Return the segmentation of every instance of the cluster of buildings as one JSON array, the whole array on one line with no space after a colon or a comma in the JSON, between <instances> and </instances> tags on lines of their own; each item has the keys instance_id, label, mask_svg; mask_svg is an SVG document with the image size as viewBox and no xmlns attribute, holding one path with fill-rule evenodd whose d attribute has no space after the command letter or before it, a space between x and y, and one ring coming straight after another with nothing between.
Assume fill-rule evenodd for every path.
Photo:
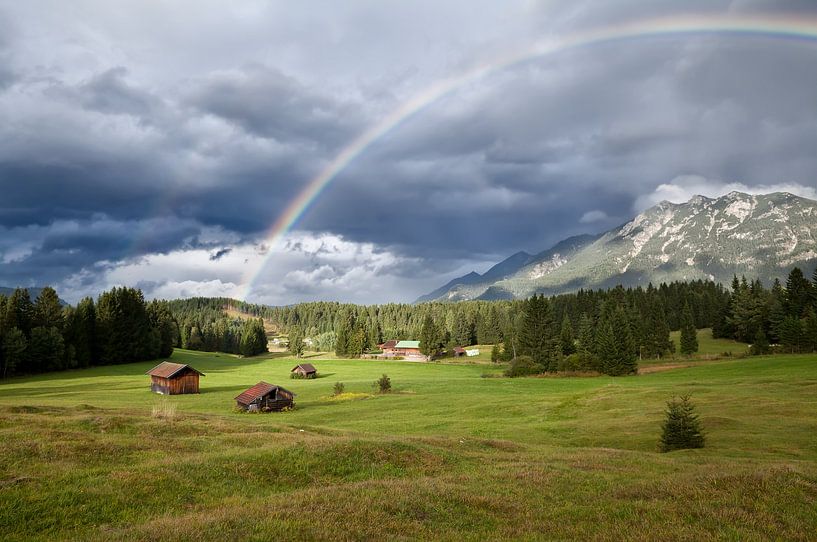
<instances>
[{"instance_id":1,"label":"cluster of buildings","mask_svg":"<svg viewBox=\"0 0 817 542\"><path fill-rule=\"evenodd\" d=\"M416 361L427 361L442 354L441 351L432 356L427 356L421 353L420 348L420 341L408 340L390 340L378 345L382 353L376 357L386 359L398 357L409 360ZM467 349L459 346L453 348L452 352L455 357L479 355L479 349Z\"/></svg>"},{"instance_id":2,"label":"cluster of buildings","mask_svg":"<svg viewBox=\"0 0 817 542\"><path fill-rule=\"evenodd\" d=\"M199 379L205 374L188 365L169 362L163 362L146 373L151 377L150 391L165 395L192 394L199 394ZM294 393L280 386L261 381L235 397L237 408L251 412L259 412L280 411L294 406ZM290 372L302 378L315 378L318 370L311 364L306 363L295 366Z\"/></svg>"}]
</instances>

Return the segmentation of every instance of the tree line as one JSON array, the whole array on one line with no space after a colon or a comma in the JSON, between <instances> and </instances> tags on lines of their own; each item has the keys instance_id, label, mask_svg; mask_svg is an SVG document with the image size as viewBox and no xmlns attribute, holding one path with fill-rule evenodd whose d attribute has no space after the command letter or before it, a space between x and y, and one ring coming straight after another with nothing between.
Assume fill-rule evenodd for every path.
<instances>
[{"instance_id":1,"label":"tree line","mask_svg":"<svg viewBox=\"0 0 817 542\"><path fill-rule=\"evenodd\" d=\"M251 356L267 352L267 337L262 318L242 318L226 316L225 309L229 305L210 298L193 298L184 300L175 300L167 302L170 310L178 324L179 333L177 343L180 348L199 351L220 352Z\"/></svg>"},{"instance_id":2,"label":"tree line","mask_svg":"<svg viewBox=\"0 0 817 542\"><path fill-rule=\"evenodd\" d=\"M27 289L17 289L9 296L0 296L0 374L4 378L22 374L32 374L76 368L125 363L167 357L172 354L178 332L176 324L166 302L158 301L145 302L142 291L131 288L115 288L100 295L96 301L89 297L83 299L75 306L63 306L54 288L45 287L33 302Z\"/></svg>"}]
</instances>

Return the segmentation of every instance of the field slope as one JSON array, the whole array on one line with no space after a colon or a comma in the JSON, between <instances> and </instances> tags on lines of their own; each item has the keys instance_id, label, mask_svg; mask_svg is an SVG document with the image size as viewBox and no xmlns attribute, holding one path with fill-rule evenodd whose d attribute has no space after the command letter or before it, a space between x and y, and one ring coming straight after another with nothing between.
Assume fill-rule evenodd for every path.
<instances>
[{"instance_id":1,"label":"field slope","mask_svg":"<svg viewBox=\"0 0 817 542\"><path fill-rule=\"evenodd\" d=\"M493 378L500 370L489 366L336 360L315 361L322 378L312 381L288 380L294 360L274 355L250 359L178 350L172 360L190 363L204 372L201 395L164 398L150 394L144 373L152 364L129 364L12 380L0 384L0 539L180 540L357 539L618 539L814 539L817 528L817 357L787 356L726 361L626 378ZM692 393L707 433L706 449L660 454L655 451L665 401L676 393ZM262 378L297 392L295 411L263 415L234 413L233 397ZM371 383L385 372L393 379L394 394L374 395ZM329 398L335 381L344 381L348 395L338 400ZM151 416L153 409L176 414L168 419Z\"/></svg>"}]
</instances>

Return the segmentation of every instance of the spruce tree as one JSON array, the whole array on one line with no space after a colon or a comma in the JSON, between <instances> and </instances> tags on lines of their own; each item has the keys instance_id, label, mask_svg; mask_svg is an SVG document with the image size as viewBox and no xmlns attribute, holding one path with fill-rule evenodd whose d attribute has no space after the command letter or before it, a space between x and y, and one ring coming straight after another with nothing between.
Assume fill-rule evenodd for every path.
<instances>
[{"instance_id":1,"label":"spruce tree","mask_svg":"<svg viewBox=\"0 0 817 542\"><path fill-rule=\"evenodd\" d=\"M817 310L814 308L809 308L802 323L803 327L803 346L806 352L817 352Z\"/></svg>"},{"instance_id":2,"label":"spruce tree","mask_svg":"<svg viewBox=\"0 0 817 542\"><path fill-rule=\"evenodd\" d=\"M63 316L63 309L56 291L51 286L46 286L41 291L35 301L33 309L33 318L32 325L35 327L54 327L61 331L64 325Z\"/></svg>"},{"instance_id":3,"label":"spruce tree","mask_svg":"<svg viewBox=\"0 0 817 542\"><path fill-rule=\"evenodd\" d=\"M681 323L680 352L685 355L690 355L698 351L698 347L697 332L689 304L688 303L684 305L684 307L682 314Z\"/></svg>"},{"instance_id":4,"label":"spruce tree","mask_svg":"<svg viewBox=\"0 0 817 542\"><path fill-rule=\"evenodd\" d=\"M578 347L579 352L585 355L595 353L595 333L592 319L584 312L579 324Z\"/></svg>"},{"instance_id":5,"label":"spruce tree","mask_svg":"<svg viewBox=\"0 0 817 542\"><path fill-rule=\"evenodd\" d=\"M659 445L660 452L668 452L676 450L700 448L704 447L705 441L699 418L695 412L695 408L688 395L667 402L666 418L662 426L662 433Z\"/></svg>"},{"instance_id":6,"label":"spruce tree","mask_svg":"<svg viewBox=\"0 0 817 542\"><path fill-rule=\"evenodd\" d=\"M564 356L568 356L576 352L576 347L571 322L566 314L562 322L560 337L560 344L562 353Z\"/></svg>"},{"instance_id":7,"label":"spruce tree","mask_svg":"<svg viewBox=\"0 0 817 542\"><path fill-rule=\"evenodd\" d=\"M16 327L11 328L4 330L4 335L0 346L2 349L3 369L3 378L22 373L27 369L25 363L27 347L27 340L24 333Z\"/></svg>"},{"instance_id":8,"label":"spruce tree","mask_svg":"<svg viewBox=\"0 0 817 542\"><path fill-rule=\"evenodd\" d=\"M32 329L28 350L31 368L36 372L46 372L62 370L64 359L64 343L62 335L56 327L36 327Z\"/></svg>"},{"instance_id":9,"label":"spruce tree","mask_svg":"<svg viewBox=\"0 0 817 542\"><path fill-rule=\"evenodd\" d=\"M769 342L765 333L762 329L758 329L756 336L751 346L750 351L751 355L764 355L769 353L771 349L770 348Z\"/></svg>"},{"instance_id":10,"label":"spruce tree","mask_svg":"<svg viewBox=\"0 0 817 542\"><path fill-rule=\"evenodd\" d=\"M788 276L786 283L786 289L784 306L787 315L798 319L802 317L805 311L811 303L812 289L811 283L804 276L802 270L798 267L794 267Z\"/></svg>"},{"instance_id":11,"label":"spruce tree","mask_svg":"<svg viewBox=\"0 0 817 542\"><path fill-rule=\"evenodd\" d=\"M440 339L438 329L431 315L427 314L424 318L420 334L419 342L420 352L430 359L438 352L441 340Z\"/></svg>"},{"instance_id":12,"label":"spruce tree","mask_svg":"<svg viewBox=\"0 0 817 542\"><path fill-rule=\"evenodd\" d=\"M799 352L803 338L804 332L802 323L800 319L790 315L786 317L781 325L779 333L780 339L780 344L787 352L794 353Z\"/></svg>"},{"instance_id":13,"label":"spruce tree","mask_svg":"<svg viewBox=\"0 0 817 542\"><path fill-rule=\"evenodd\" d=\"M297 358L301 358L304 351L304 343L302 331L297 327L295 327L290 329L288 337L288 351Z\"/></svg>"},{"instance_id":14,"label":"spruce tree","mask_svg":"<svg viewBox=\"0 0 817 542\"><path fill-rule=\"evenodd\" d=\"M556 333L552 310L549 300L542 295L534 295L524 303L524 316L519 334L519 355L528 355L545 371L556 371L561 355L561 350L558 337Z\"/></svg>"}]
</instances>

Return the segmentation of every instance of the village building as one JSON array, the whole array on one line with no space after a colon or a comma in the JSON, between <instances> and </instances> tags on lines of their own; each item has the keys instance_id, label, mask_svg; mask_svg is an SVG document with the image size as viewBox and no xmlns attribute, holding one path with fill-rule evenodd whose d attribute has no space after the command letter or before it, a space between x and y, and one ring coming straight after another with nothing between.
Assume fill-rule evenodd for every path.
<instances>
[{"instance_id":1,"label":"village building","mask_svg":"<svg viewBox=\"0 0 817 542\"><path fill-rule=\"evenodd\" d=\"M308 363L303 363L294 367L291 371L292 375L297 375L303 378L311 379L317 377L317 370L312 364Z\"/></svg>"},{"instance_id":2,"label":"village building","mask_svg":"<svg viewBox=\"0 0 817 542\"><path fill-rule=\"evenodd\" d=\"M146 373L151 376L151 384L150 388L153 392L166 395L189 394L199 393L199 377L206 375L186 364L181 364L169 362L163 362L158 365Z\"/></svg>"},{"instance_id":3,"label":"village building","mask_svg":"<svg viewBox=\"0 0 817 542\"><path fill-rule=\"evenodd\" d=\"M238 408L251 412L257 412L280 411L293 406L294 402L294 393L281 387L261 381L239 395L235 398Z\"/></svg>"},{"instance_id":4,"label":"village building","mask_svg":"<svg viewBox=\"0 0 817 542\"><path fill-rule=\"evenodd\" d=\"M420 348L420 341L402 340L395 345L394 351L396 356L401 356L408 359L426 359L426 356L421 353Z\"/></svg>"},{"instance_id":5,"label":"village building","mask_svg":"<svg viewBox=\"0 0 817 542\"><path fill-rule=\"evenodd\" d=\"M384 355L391 355L391 356L395 355L395 348L399 340L389 340L379 345L378 344L379 348Z\"/></svg>"}]
</instances>

